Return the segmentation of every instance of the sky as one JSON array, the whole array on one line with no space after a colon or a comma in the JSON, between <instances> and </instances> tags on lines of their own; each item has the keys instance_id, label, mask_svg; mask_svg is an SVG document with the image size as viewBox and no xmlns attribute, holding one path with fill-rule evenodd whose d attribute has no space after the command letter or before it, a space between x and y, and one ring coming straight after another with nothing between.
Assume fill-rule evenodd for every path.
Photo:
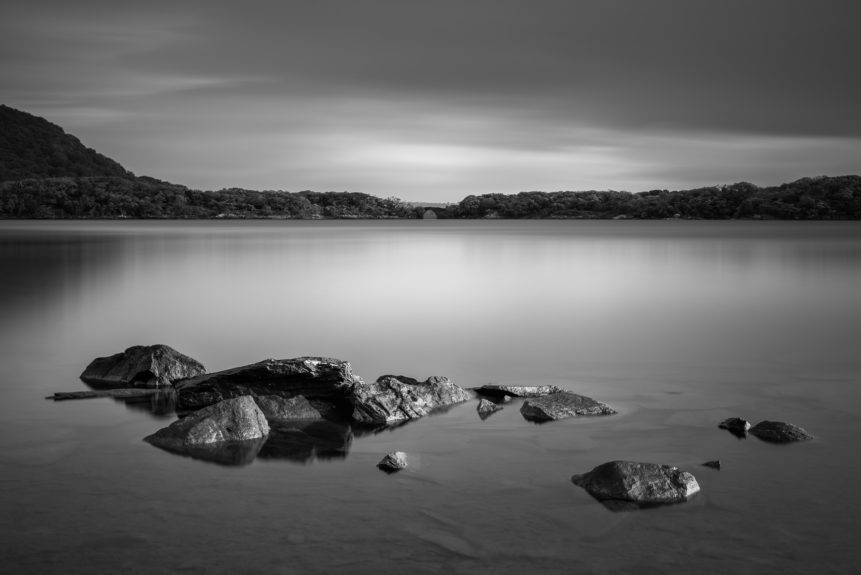
<instances>
[{"instance_id":1,"label":"sky","mask_svg":"<svg viewBox=\"0 0 861 575\"><path fill-rule=\"evenodd\" d=\"M861 4L853 0L330 0L232 1L6 0L0 25L0 102L48 119L133 172L201 189L240 188L361 192L411 201L457 201L470 194L530 191L683 189L744 181L770 186L807 176L861 174L861 77L859 73Z\"/></svg>"}]
</instances>

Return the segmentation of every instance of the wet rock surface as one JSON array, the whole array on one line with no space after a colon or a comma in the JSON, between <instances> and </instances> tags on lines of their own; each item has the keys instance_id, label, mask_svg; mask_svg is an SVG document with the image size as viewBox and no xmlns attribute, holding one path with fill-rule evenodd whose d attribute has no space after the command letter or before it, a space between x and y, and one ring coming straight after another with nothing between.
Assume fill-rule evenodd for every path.
<instances>
[{"instance_id":1,"label":"wet rock surface","mask_svg":"<svg viewBox=\"0 0 861 575\"><path fill-rule=\"evenodd\" d=\"M503 409L503 407L493 402L486 399L481 399L478 404L476 409L481 419L483 420L487 418L494 413L498 411Z\"/></svg>"},{"instance_id":2,"label":"wet rock surface","mask_svg":"<svg viewBox=\"0 0 861 575\"><path fill-rule=\"evenodd\" d=\"M498 396L517 397L539 397L564 391L563 389L553 385L533 386L518 386L491 384L486 384L480 387L474 388L475 392L481 395L500 397Z\"/></svg>"},{"instance_id":3,"label":"wet rock surface","mask_svg":"<svg viewBox=\"0 0 861 575\"><path fill-rule=\"evenodd\" d=\"M389 424L422 417L436 410L472 399L472 394L458 386L445 377L435 376L421 382L405 376L395 376L387 375L379 377L376 382L368 384L360 383L353 386L351 399L353 407L352 417L355 421L366 424Z\"/></svg>"},{"instance_id":4,"label":"wet rock surface","mask_svg":"<svg viewBox=\"0 0 861 575\"><path fill-rule=\"evenodd\" d=\"M281 421L304 420L317 420L322 419L323 415L303 395L288 398L272 395L267 396L259 396L254 398L258 406L270 422Z\"/></svg>"},{"instance_id":5,"label":"wet rock surface","mask_svg":"<svg viewBox=\"0 0 861 575\"><path fill-rule=\"evenodd\" d=\"M746 432L751 428L751 424L747 420L737 417L734 417L723 420L717 427L727 430L738 437L746 437Z\"/></svg>"},{"instance_id":6,"label":"wet rock surface","mask_svg":"<svg viewBox=\"0 0 861 575\"><path fill-rule=\"evenodd\" d=\"M96 358L91 362L80 376L80 380L93 385L119 387L147 387L152 388L170 386L173 382L205 373L205 368L200 362L177 351L169 346L159 344L147 346L133 346L120 353L105 357Z\"/></svg>"},{"instance_id":7,"label":"wet rock surface","mask_svg":"<svg viewBox=\"0 0 861 575\"><path fill-rule=\"evenodd\" d=\"M812 440L815 437L809 433L804 429L793 424L779 421L762 421L749 429L749 433L764 441L776 443L788 443L792 442Z\"/></svg>"},{"instance_id":8,"label":"wet rock surface","mask_svg":"<svg viewBox=\"0 0 861 575\"><path fill-rule=\"evenodd\" d=\"M673 466L629 461L611 461L598 466L589 472L572 476L572 482L583 488L594 497L612 509L624 509L684 502L701 489L694 476Z\"/></svg>"},{"instance_id":9,"label":"wet rock surface","mask_svg":"<svg viewBox=\"0 0 861 575\"><path fill-rule=\"evenodd\" d=\"M251 397L245 396L226 400L200 410L189 416L178 420L144 439L147 442L171 451L181 451L186 448L235 441L257 440L269 434L269 426L263 413Z\"/></svg>"},{"instance_id":10,"label":"wet rock surface","mask_svg":"<svg viewBox=\"0 0 861 575\"><path fill-rule=\"evenodd\" d=\"M587 415L591 416L610 415L618 413L608 405L588 397L569 392L560 392L541 397L528 399L522 405L520 411L525 419L536 422L542 422L562 419L570 417Z\"/></svg>"},{"instance_id":11,"label":"wet rock surface","mask_svg":"<svg viewBox=\"0 0 861 575\"><path fill-rule=\"evenodd\" d=\"M290 359L269 359L253 364L182 380L175 385L177 392L177 408L181 410L195 410L229 398L248 395L255 396L275 396L289 398L301 395L312 402L316 400L330 405L336 409L349 409L349 393L353 386L362 383L361 379L354 375L349 362L323 357L301 357Z\"/></svg>"},{"instance_id":12,"label":"wet rock surface","mask_svg":"<svg viewBox=\"0 0 861 575\"><path fill-rule=\"evenodd\" d=\"M377 467L388 473L393 473L403 469L408 466L407 458L405 453L399 451L387 454L377 465Z\"/></svg>"}]
</instances>

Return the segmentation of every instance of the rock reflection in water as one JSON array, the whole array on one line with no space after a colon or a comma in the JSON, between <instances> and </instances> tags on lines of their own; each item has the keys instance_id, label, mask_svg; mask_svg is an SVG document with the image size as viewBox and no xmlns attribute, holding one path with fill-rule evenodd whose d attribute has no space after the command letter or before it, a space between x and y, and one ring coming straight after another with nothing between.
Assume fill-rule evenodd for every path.
<instances>
[{"instance_id":1,"label":"rock reflection in water","mask_svg":"<svg viewBox=\"0 0 861 575\"><path fill-rule=\"evenodd\" d=\"M350 425L324 420L306 422L283 422L271 424L269 437L258 454L261 459L282 459L302 463L306 463L318 459L323 460L342 459L347 456L353 437L353 432Z\"/></svg>"},{"instance_id":2,"label":"rock reflection in water","mask_svg":"<svg viewBox=\"0 0 861 575\"><path fill-rule=\"evenodd\" d=\"M149 442L157 447L174 454L224 466L245 466L251 464L257 456L266 441L266 437L252 440L214 443L207 445L197 445L178 447L169 447L165 445Z\"/></svg>"}]
</instances>

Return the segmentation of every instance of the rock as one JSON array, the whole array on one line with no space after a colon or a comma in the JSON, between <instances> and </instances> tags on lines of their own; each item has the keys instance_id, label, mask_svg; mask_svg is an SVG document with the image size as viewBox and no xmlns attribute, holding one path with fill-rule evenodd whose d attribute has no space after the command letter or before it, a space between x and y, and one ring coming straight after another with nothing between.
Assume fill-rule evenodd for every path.
<instances>
[{"instance_id":1,"label":"rock","mask_svg":"<svg viewBox=\"0 0 861 575\"><path fill-rule=\"evenodd\" d=\"M702 466L713 468L719 470L721 469L721 464L720 460L712 460L703 463Z\"/></svg>"},{"instance_id":2,"label":"rock","mask_svg":"<svg viewBox=\"0 0 861 575\"><path fill-rule=\"evenodd\" d=\"M358 383L352 389L353 419L358 422L369 424L388 424L422 417L435 410L468 400L473 396L445 377L433 376L422 382L408 377L386 375L379 378L372 384Z\"/></svg>"},{"instance_id":3,"label":"rock","mask_svg":"<svg viewBox=\"0 0 861 575\"><path fill-rule=\"evenodd\" d=\"M481 395L513 397L539 397L564 391L564 390L556 386L549 385L537 386L517 386L490 384L486 384L473 390Z\"/></svg>"},{"instance_id":4,"label":"rock","mask_svg":"<svg viewBox=\"0 0 861 575\"><path fill-rule=\"evenodd\" d=\"M747 431L751 428L751 424L746 420L736 417L732 417L723 421L719 424L719 428L725 429L739 437L745 437Z\"/></svg>"},{"instance_id":5,"label":"rock","mask_svg":"<svg viewBox=\"0 0 861 575\"><path fill-rule=\"evenodd\" d=\"M201 363L165 345L131 346L123 352L107 357L95 358L79 377L85 382L96 385L120 387L152 387L169 386L175 381L205 373L205 368Z\"/></svg>"},{"instance_id":6,"label":"rock","mask_svg":"<svg viewBox=\"0 0 861 575\"><path fill-rule=\"evenodd\" d=\"M477 406L477 411L482 420L486 419L488 417L497 411L501 410L504 408L486 399L481 399Z\"/></svg>"},{"instance_id":7,"label":"rock","mask_svg":"<svg viewBox=\"0 0 861 575\"><path fill-rule=\"evenodd\" d=\"M749 432L764 441L779 443L784 443L808 440L815 438L802 428L790 423L775 421L763 421L750 428Z\"/></svg>"},{"instance_id":8,"label":"rock","mask_svg":"<svg viewBox=\"0 0 861 575\"><path fill-rule=\"evenodd\" d=\"M56 401L80 399L85 399L105 397L120 398L126 398L145 397L155 395L160 393L158 389L147 389L121 388L119 389L91 390L70 392L56 392L51 396L47 396L46 399L51 399Z\"/></svg>"},{"instance_id":9,"label":"rock","mask_svg":"<svg viewBox=\"0 0 861 575\"><path fill-rule=\"evenodd\" d=\"M588 473L572 476L572 482L583 488L599 501L610 502L608 506L614 509L625 509L627 506L614 506L613 502L633 503L638 507L660 504L677 503L687 501L689 497L698 492L700 488L694 476L673 466L625 461L611 461L598 466Z\"/></svg>"},{"instance_id":10,"label":"rock","mask_svg":"<svg viewBox=\"0 0 861 575\"><path fill-rule=\"evenodd\" d=\"M181 450L186 447L225 442L258 439L269 434L269 426L263 413L251 397L245 396L225 400L198 411L193 414L181 419L145 438L149 443L168 450Z\"/></svg>"},{"instance_id":11,"label":"rock","mask_svg":"<svg viewBox=\"0 0 861 575\"><path fill-rule=\"evenodd\" d=\"M400 451L387 454L377 465L377 467L389 473L392 473L406 468L408 464L405 453Z\"/></svg>"},{"instance_id":12,"label":"rock","mask_svg":"<svg viewBox=\"0 0 861 575\"><path fill-rule=\"evenodd\" d=\"M353 386L363 381L353 374L349 362L324 357L301 357L293 359L269 359L253 364L186 379L176 384L177 394L177 408L181 410L193 410L217 403L225 399L247 395L256 396L275 396L289 398L301 395L310 401L316 400L350 411L349 394Z\"/></svg>"},{"instance_id":13,"label":"rock","mask_svg":"<svg viewBox=\"0 0 861 575\"><path fill-rule=\"evenodd\" d=\"M313 420L318 420L322 418L321 412L314 407L306 398L301 395L289 398L285 398L274 395L254 397L255 401L265 416L268 421Z\"/></svg>"},{"instance_id":14,"label":"rock","mask_svg":"<svg viewBox=\"0 0 861 575\"><path fill-rule=\"evenodd\" d=\"M609 415L617 413L614 409L607 405L588 397L569 392L559 392L542 397L525 400L520 410L524 418L531 421L541 422L583 415Z\"/></svg>"}]
</instances>

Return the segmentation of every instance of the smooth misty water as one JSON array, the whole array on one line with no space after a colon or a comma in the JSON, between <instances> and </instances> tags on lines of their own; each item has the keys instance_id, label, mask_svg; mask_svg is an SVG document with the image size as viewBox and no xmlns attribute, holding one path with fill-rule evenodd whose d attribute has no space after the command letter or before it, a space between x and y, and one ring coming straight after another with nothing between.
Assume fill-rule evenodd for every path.
<instances>
[{"instance_id":1,"label":"smooth misty water","mask_svg":"<svg viewBox=\"0 0 861 575\"><path fill-rule=\"evenodd\" d=\"M609 573L852 573L859 566L861 390L861 225L851 223L686 222L198 222L0 223L0 539L3 573L239 573L520 573L524 572ZM173 418L109 399L53 403L43 398L56 391L86 389L76 378L92 358L148 343L167 343L216 370L273 357L326 355L349 360L366 381L388 372L413 376L446 375L463 386L497 383L560 385L614 405L621 415L532 425L521 418L517 402L482 422L472 402L390 431L285 449L265 448L249 466L223 466L169 454L140 440ZM570 476L616 458L676 464L695 473L703 491L687 504L635 512L612 513L570 482ZM794 421L818 436L814 442L785 446L738 439L715 426L724 417ZM413 466L389 477L374 466L391 449L409 452ZM720 458L721 472L699 465Z\"/></svg>"}]
</instances>

